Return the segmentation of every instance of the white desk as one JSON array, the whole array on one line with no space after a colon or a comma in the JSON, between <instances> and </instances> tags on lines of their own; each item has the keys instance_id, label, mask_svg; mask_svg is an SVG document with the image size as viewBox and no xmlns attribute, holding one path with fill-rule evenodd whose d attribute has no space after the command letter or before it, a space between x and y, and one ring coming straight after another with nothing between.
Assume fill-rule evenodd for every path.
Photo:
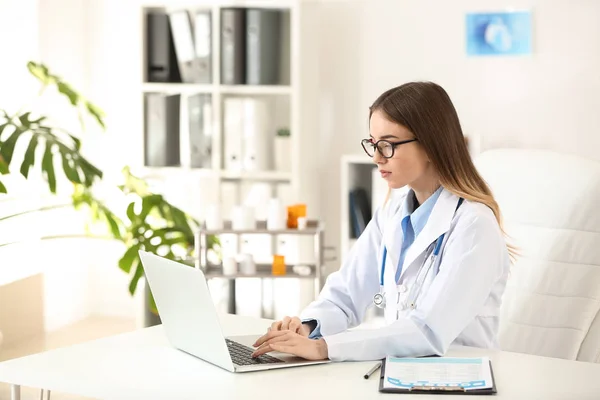
<instances>
[{"instance_id":1,"label":"white desk","mask_svg":"<svg viewBox=\"0 0 600 400\"><path fill-rule=\"evenodd\" d=\"M0 363L0 382L64 392L101 399L287 399L366 399L395 396L378 393L378 372L367 381L362 376L374 362L338 363L238 374L228 372L170 347L161 326L146 329ZM491 356L498 392L496 399L563 399L600 399L600 365L503 352L493 352L469 348L461 348L450 351L449 356ZM226 335L260 334L269 326L269 321L228 315L221 317ZM441 399L439 395L412 395L416 400ZM398 395L398 400L410 397L410 395ZM477 396L484 399L490 396Z\"/></svg>"}]
</instances>

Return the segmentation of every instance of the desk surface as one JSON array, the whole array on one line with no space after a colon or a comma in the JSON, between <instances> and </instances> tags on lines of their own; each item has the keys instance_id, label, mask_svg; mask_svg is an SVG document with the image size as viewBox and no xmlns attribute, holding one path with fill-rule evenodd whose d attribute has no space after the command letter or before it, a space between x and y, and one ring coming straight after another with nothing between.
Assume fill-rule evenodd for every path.
<instances>
[{"instance_id":1,"label":"desk surface","mask_svg":"<svg viewBox=\"0 0 600 400\"><path fill-rule=\"evenodd\" d=\"M231 373L170 347L161 325L154 327L8 361L0 363L0 382L53 390L97 398L124 399L268 399L272 398L293 399L361 399L391 396L378 392L378 372L367 381L362 376L375 363L371 362L336 363L239 374ZM498 391L496 398L509 399L591 399L600 399L600 365L513 353L467 348L451 349L449 356L489 356L492 360ZM224 332L229 336L262 333L270 323L266 320L227 315L221 317ZM411 395L418 400L440 399L439 395ZM472 398L489 398L489 396L468 396ZM402 400L412 396L402 394Z\"/></svg>"}]
</instances>

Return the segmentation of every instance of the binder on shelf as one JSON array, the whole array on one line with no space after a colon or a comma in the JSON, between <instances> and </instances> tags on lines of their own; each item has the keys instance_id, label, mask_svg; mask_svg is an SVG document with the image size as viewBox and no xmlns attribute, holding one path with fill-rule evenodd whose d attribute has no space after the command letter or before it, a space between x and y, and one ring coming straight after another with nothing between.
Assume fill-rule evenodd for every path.
<instances>
[{"instance_id":1,"label":"binder on shelf","mask_svg":"<svg viewBox=\"0 0 600 400\"><path fill-rule=\"evenodd\" d=\"M150 93L145 95L145 165L153 167L176 166L180 166L180 95L168 95L157 93Z\"/></svg>"},{"instance_id":2,"label":"binder on shelf","mask_svg":"<svg viewBox=\"0 0 600 400\"><path fill-rule=\"evenodd\" d=\"M190 164L192 168L212 168L212 103L211 96L207 94L197 94L189 97L188 102L189 131L190 145Z\"/></svg>"},{"instance_id":3,"label":"binder on shelf","mask_svg":"<svg viewBox=\"0 0 600 400\"><path fill-rule=\"evenodd\" d=\"M212 28L211 11L199 11L195 13L194 26L194 37L196 58L197 58L199 69L199 83L212 83Z\"/></svg>"},{"instance_id":4,"label":"binder on shelf","mask_svg":"<svg viewBox=\"0 0 600 400\"><path fill-rule=\"evenodd\" d=\"M253 98L245 98L243 106L243 123L244 127L243 132L242 155L243 155L243 169L246 171L264 171L273 169L271 161L273 152L272 129L268 103L264 100Z\"/></svg>"},{"instance_id":5,"label":"binder on shelf","mask_svg":"<svg viewBox=\"0 0 600 400\"><path fill-rule=\"evenodd\" d=\"M243 121L243 98L228 97L224 99L223 114L224 112L224 138L223 142L224 158L224 169L232 171L242 171L242 143Z\"/></svg>"},{"instance_id":6,"label":"binder on shelf","mask_svg":"<svg viewBox=\"0 0 600 400\"><path fill-rule=\"evenodd\" d=\"M196 16L197 29L193 29L190 13L186 10L177 10L169 13L170 22L180 74L184 83L210 83L210 16L207 11L201 14L199 19L197 14ZM202 50L202 58L197 53L198 49ZM195 43L195 41L200 41L203 43ZM206 48L208 44L208 52Z\"/></svg>"},{"instance_id":7,"label":"binder on shelf","mask_svg":"<svg viewBox=\"0 0 600 400\"><path fill-rule=\"evenodd\" d=\"M272 122L269 112L269 103L265 100L247 97L229 97L224 100L224 169L232 171L267 171L272 170L273 148L272 132L273 128Z\"/></svg>"},{"instance_id":8,"label":"binder on shelf","mask_svg":"<svg viewBox=\"0 0 600 400\"><path fill-rule=\"evenodd\" d=\"M276 10L258 9L247 9L246 14L246 83L254 85L273 85L279 83L280 38L281 36L281 11Z\"/></svg>"},{"instance_id":9,"label":"binder on shelf","mask_svg":"<svg viewBox=\"0 0 600 400\"><path fill-rule=\"evenodd\" d=\"M181 82L181 78L178 65L168 16L165 12L151 11L146 14L146 78L148 82Z\"/></svg>"},{"instance_id":10,"label":"binder on shelf","mask_svg":"<svg viewBox=\"0 0 600 400\"><path fill-rule=\"evenodd\" d=\"M245 39L246 33L246 16L245 9L241 8L223 8L221 12L221 83L226 85L241 84L245 84L245 67L246 43Z\"/></svg>"}]
</instances>

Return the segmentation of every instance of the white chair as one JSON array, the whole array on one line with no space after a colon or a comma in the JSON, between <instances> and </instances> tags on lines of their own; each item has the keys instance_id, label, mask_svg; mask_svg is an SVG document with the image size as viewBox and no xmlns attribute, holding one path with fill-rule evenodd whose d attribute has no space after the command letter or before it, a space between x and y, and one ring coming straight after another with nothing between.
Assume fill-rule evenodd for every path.
<instances>
[{"instance_id":1,"label":"white chair","mask_svg":"<svg viewBox=\"0 0 600 400\"><path fill-rule=\"evenodd\" d=\"M505 350L567 359L600 363L600 163L570 155L538 150L504 149L484 152L476 158L476 164L483 177L489 184L499 204L504 217L505 228L522 255L512 267L501 310L500 345Z\"/></svg>"}]
</instances>

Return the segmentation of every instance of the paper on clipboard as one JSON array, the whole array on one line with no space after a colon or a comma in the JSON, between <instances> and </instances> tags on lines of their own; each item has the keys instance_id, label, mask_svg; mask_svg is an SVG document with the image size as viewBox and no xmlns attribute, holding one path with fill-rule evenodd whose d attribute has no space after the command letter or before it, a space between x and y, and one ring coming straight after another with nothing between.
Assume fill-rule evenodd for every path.
<instances>
[{"instance_id":1,"label":"paper on clipboard","mask_svg":"<svg viewBox=\"0 0 600 400\"><path fill-rule=\"evenodd\" d=\"M387 357L383 384L383 388L390 389L404 389L408 390L419 387L460 387L466 391L473 390L489 389L493 387L493 382L489 357L473 358L432 357L428 358L405 358Z\"/></svg>"}]
</instances>

